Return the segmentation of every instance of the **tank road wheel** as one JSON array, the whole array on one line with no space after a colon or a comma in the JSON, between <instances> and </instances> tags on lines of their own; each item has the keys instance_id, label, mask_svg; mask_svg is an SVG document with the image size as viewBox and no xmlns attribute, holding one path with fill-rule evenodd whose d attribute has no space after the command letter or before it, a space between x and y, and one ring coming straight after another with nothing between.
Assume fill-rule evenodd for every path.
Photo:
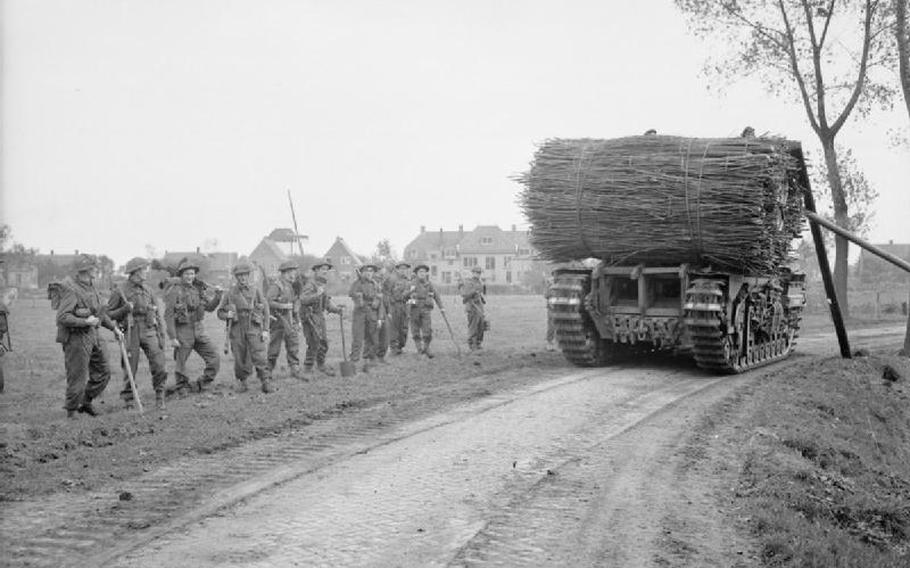
<instances>
[{"instance_id":1,"label":"tank road wheel","mask_svg":"<svg viewBox=\"0 0 910 568\"><path fill-rule=\"evenodd\" d=\"M740 373L784 358L790 354L798 328L803 302L801 282L792 287L792 294L779 295L780 289L770 283L740 291L732 309L745 317L732 317L733 329L727 329L725 315L727 303L722 282L718 280L700 279L694 281L687 293L684 320L693 343L695 359L699 367L720 373Z\"/></svg>"},{"instance_id":2,"label":"tank road wheel","mask_svg":"<svg viewBox=\"0 0 910 568\"><path fill-rule=\"evenodd\" d=\"M683 320L693 344L694 357L698 367L719 373L731 373L740 372L740 354L732 336L727 333L725 313L727 302L723 281L705 278L700 278L693 281L686 294Z\"/></svg>"},{"instance_id":3,"label":"tank road wheel","mask_svg":"<svg viewBox=\"0 0 910 568\"><path fill-rule=\"evenodd\" d=\"M585 297L589 293L591 284L589 271L559 271L555 276L548 305L555 329L555 335L561 351L568 361L578 366L589 367L607 365L613 360L614 346L601 338L584 306Z\"/></svg>"}]
</instances>

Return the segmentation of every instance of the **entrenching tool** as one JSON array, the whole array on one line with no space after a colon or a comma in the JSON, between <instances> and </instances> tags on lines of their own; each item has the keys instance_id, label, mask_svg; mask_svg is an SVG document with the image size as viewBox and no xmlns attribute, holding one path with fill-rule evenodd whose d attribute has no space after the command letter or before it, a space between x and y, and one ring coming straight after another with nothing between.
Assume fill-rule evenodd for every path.
<instances>
[{"instance_id":1,"label":"entrenching tool","mask_svg":"<svg viewBox=\"0 0 910 568\"><path fill-rule=\"evenodd\" d=\"M125 367L131 390L139 412L141 415L143 412L143 408L135 382L131 367L130 359L124 341L122 334L118 339L118 343L120 347L122 357L125 363Z\"/></svg>"},{"instance_id":2,"label":"entrenching tool","mask_svg":"<svg viewBox=\"0 0 910 568\"><path fill-rule=\"evenodd\" d=\"M343 377L352 377L356 372L354 364L348 360L345 340L343 312L339 316L341 331L341 336L343 356L343 360L340 364L340 372Z\"/></svg>"},{"instance_id":3,"label":"entrenching tool","mask_svg":"<svg viewBox=\"0 0 910 568\"><path fill-rule=\"evenodd\" d=\"M446 315L445 311L440 310L440 314L444 321L449 332L451 339L459 357L461 356L461 352L458 343L454 337L453 331L449 322Z\"/></svg>"}]
</instances>

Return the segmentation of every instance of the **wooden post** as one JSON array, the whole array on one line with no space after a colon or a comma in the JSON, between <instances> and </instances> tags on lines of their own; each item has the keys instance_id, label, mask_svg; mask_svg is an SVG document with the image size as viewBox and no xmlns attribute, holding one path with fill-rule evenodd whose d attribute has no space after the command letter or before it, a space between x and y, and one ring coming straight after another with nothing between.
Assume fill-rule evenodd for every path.
<instances>
[{"instance_id":1,"label":"wooden post","mask_svg":"<svg viewBox=\"0 0 910 568\"><path fill-rule=\"evenodd\" d=\"M904 357L910 357L910 294L908 294L908 318L905 336L903 348L901 352Z\"/></svg>"},{"instance_id":2,"label":"wooden post","mask_svg":"<svg viewBox=\"0 0 910 568\"><path fill-rule=\"evenodd\" d=\"M814 198L807 180L805 180L804 202L815 247L820 269L824 284L831 314L839 344L841 356L847 359L852 358L849 342L837 298L831 271L816 212Z\"/></svg>"}]
</instances>

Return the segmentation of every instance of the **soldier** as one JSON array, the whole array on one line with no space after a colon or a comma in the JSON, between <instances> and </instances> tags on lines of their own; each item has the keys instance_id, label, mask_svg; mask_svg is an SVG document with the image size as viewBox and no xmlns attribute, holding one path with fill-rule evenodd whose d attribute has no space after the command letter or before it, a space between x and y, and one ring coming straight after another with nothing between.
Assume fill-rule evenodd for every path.
<instances>
[{"instance_id":1,"label":"soldier","mask_svg":"<svg viewBox=\"0 0 910 568\"><path fill-rule=\"evenodd\" d=\"M351 285L349 294L353 301L354 307L352 317L352 348L350 356L350 360L355 363L360 360L362 350L365 359L363 371L368 372L376 355L376 349L379 343L378 328L385 316L380 288L374 282L373 277L377 267L371 263L361 267L359 276Z\"/></svg>"},{"instance_id":2,"label":"soldier","mask_svg":"<svg viewBox=\"0 0 910 568\"><path fill-rule=\"evenodd\" d=\"M468 321L468 344L471 351L476 352L480 351L485 329L484 309L486 288L481 278L482 269L475 265L472 269L472 277L462 283L460 289Z\"/></svg>"},{"instance_id":3,"label":"soldier","mask_svg":"<svg viewBox=\"0 0 910 568\"><path fill-rule=\"evenodd\" d=\"M332 268L331 264L324 262L312 266L314 277L306 282L302 289L300 297L300 310L303 329L307 344L307 349L304 362L304 371L307 375L312 374L314 361L318 370L328 376L335 376L334 370L324 364L328 346L325 316L325 312L343 315L343 306L335 306L325 290L328 271Z\"/></svg>"},{"instance_id":4,"label":"soldier","mask_svg":"<svg viewBox=\"0 0 910 568\"><path fill-rule=\"evenodd\" d=\"M280 353L282 342L285 346L287 362L292 377L301 379L299 360L300 336L299 332L300 324L298 297L294 284L298 277L299 266L293 261L286 261L279 266L279 277L269 285L266 295L270 312L274 317L269 328L270 334L270 340L268 348L268 362L270 371L274 371Z\"/></svg>"},{"instance_id":5,"label":"soldier","mask_svg":"<svg viewBox=\"0 0 910 568\"><path fill-rule=\"evenodd\" d=\"M547 303L546 305L547 313L546 346L547 351L555 351L555 326L553 317L553 313L549 305L549 299L555 295L554 292L555 279L551 276L545 280L545 292L544 297Z\"/></svg>"},{"instance_id":6,"label":"soldier","mask_svg":"<svg viewBox=\"0 0 910 568\"><path fill-rule=\"evenodd\" d=\"M396 272L384 281L383 294L388 300L388 321L391 351L392 355L400 355L403 351L407 341L409 320L407 302L411 284L410 273L411 266L406 262L400 262L395 265Z\"/></svg>"},{"instance_id":7,"label":"soldier","mask_svg":"<svg viewBox=\"0 0 910 568\"><path fill-rule=\"evenodd\" d=\"M271 376L266 354L266 346L269 340L269 333L265 328L270 319L269 304L259 288L251 285L252 266L246 263L240 263L232 269L236 282L227 293L217 313L219 318L230 322L230 339L235 361L234 372L237 379L240 383L238 392L247 392L246 380L254 368L261 383L261 392L268 393L273 391L270 380Z\"/></svg>"},{"instance_id":8,"label":"soldier","mask_svg":"<svg viewBox=\"0 0 910 568\"><path fill-rule=\"evenodd\" d=\"M410 306L410 323L412 335L419 354L425 354L429 359L434 357L429 348L432 338L432 326L431 313L434 302L444 315L445 311L440 299L428 277L429 269L428 265L418 265L414 270L416 277L409 288L408 297L408 302Z\"/></svg>"},{"instance_id":9,"label":"soldier","mask_svg":"<svg viewBox=\"0 0 910 568\"><path fill-rule=\"evenodd\" d=\"M163 318L151 289L146 283L149 271L149 262L142 258L136 257L127 262L125 271L129 277L110 298L108 304L108 314L119 326L121 330L125 331L129 361L123 364L129 364L134 378L138 367L140 347L146 355L152 377L156 408L164 411L165 384L167 379L164 350L165 343ZM123 386L120 395L128 409L134 406L133 394L128 375L124 373Z\"/></svg>"},{"instance_id":10,"label":"soldier","mask_svg":"<svg viewBox=\"0 0 910 568\"><path fill-rule=\"evenodd\" d=\"M66 278L57 312L57 342L62 344L64 353L67 385L65 407L68 418L75 418L77 412L98 416L91 402L104 391L110 378L110 372L106 354L101 344L97 327L101 325L111 330L119 341L123 335L103 309L99 294L92 283L97 274L97 261L93 256L82 254L75 261L75 278Z\"/></svg>"},{"instance_id":11,"label":"soldier","mask_svg":"<svg viewBox=\"0 0 910 568\"><path fill-rule=\"evenodd\" d=\"M389 325L388 316L390 308L388 295L385 293L386 283L389 279L390 275L390 270L384 266L379 266L373 280L382 294L382 307L386 316L378 326L378 341L376 349L376 360L381 363L386 363L385 356L389 349Z\"/></svg>"},{"instance_id":12,"label":"soldier","mask_svg":"<svg viewBox=\"0 0 910 568\"><path fill-rule=\"evenodd\" d=\"M9 332L8 321L8 302L5 291L3 291L4 285L2 278L2 274L0 274L0 292L4 292L0 297L0 392L3 392L5 384L3 366L4 354L11 348L11 341L8 336ZM0 269L5 262L5 259L0 258Z\"/></svg>"},{"instance_id":13,"label":"soldier","mask_svg":"<svg viewBox=\"0 0 910 568\"><path fill-rule=\"evenodd\" d=\"M213 382L220 368L220 357L214 344L205 332L203 321L205 313L214 311L219 305L223 291L220 286L214 287L214 292L209 292L209 287L197 279L198 265L191 260L185 259L178 264L176 273L180 281L170 286L165 293L165 319L168 336L175 351L174 356L176 363L175 375L176 381L175 391L182 396L189 390L201 392L205 387ZM185 370L186 360L194 349L202 357L205 364L203 376L191 384Z\"/></svg>"}]
</instances>

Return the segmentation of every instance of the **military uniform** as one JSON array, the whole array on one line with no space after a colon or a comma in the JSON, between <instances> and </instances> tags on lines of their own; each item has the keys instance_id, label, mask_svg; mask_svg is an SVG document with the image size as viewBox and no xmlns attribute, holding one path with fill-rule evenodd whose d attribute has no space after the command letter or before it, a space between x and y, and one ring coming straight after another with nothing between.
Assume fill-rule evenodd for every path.
<instances>
[{"instance_id":1,"label":"military uniform","mask_svg":"<svg viewBox=\"0 0 910 568\"><path fill-rule=\"evenodd\" d=\"M126 264L126 273L130 276L110 298L108 304L108 314L115 321L125 333L127 340L128 363L135 379L138 366L140 349L146 354L152 378L152 383L156 396L156 406L162 410L164 406L164 392L167 376L164 351L165 343L164 320L151 289L144 281L139 280L133 274L148 267L149 263L141 258L133 258ZM128 375L124 372L123 385L120 395L128 406L132 406L133 394Z\"/></svg>"},{"instance_id":2,"label":"military uniform","mask_svg":"<svg viewBox=\"0 0 910 568\"><path fill-rule=\"evenodd\" d=\"M238 280L226 294L216 313L221 320L230 320L230 339L235 362L234 370L236 379L240 382L240 391L246 391L246 381L254 368L261 383L261 390L267 393L273 391L270 383L271 373L266 354L266 326L270 316L269 304L260 289L250 284L239 281L239 275L250 274L252 266L245 264L239 264L234 269L234 274Z\"/></svg>"},{"instance_id":3,"label":"military uniform","mask_svg":"<svg viewBox=\"0 0 910 568\"><path fill-rule=\"evenodd\" d=\"M382 294L382 308L386 316L381 323L377 325L377 336L376 357L378 361L384 363L386 362L384 358L389 349L390 341L389 325L388 316L390 308L388 296L385 293L385 284L389 277L384 270L379 270L374 277L374 281Z\"/></svg>"},{"instance_id":4,"label":"military uniform","mask_svg":"<svg viewBox=\"0 0 910 568\"><path fill-rule=\"evenodd\" d=\"M468 329L468 344L471 351L480 350L485 331L484 310L486 288L480 277L480 270L475 267L472 271L472 277L463 283L460 290L467 317Z\"/></svg>"},{"instance_id":5,"label":"military uniform","mask_svg":"<svg viewBox=\"0 0 910 568\"><path fill-rule=\"evenodd\" d=\"M372 280L361 275L351 286L349 294L353 301L354 307L352 315L352 347L350 358L352 362L360 361L361 351L366 360L363 368L366 372L376 356L376 349L379 343L378 324L385 316L381 291L378 285ZM375 265L365 265L361 270L375 270Z\"/></svg>"},{"instance_id":6,"label":"military uniform","mask_svg":"<svg viewBox=\"0 0 910 568\"><path fill-rule=\"evenodd\" d=\"M100 296L90 279L85 280L81 274L74 279L66 277L57 313L57 340L63 347L67 382L65 408L69 417L74 417L77 411L91 415L97 415L90 402L102 394L111 377L107 357L101 342L97 326L101 325L113 331L118 337L120 332L102 307ZM88 255L81 255L76 262L76 273L94 271L97 267L95 259Z\"/></svg>"},{"instance_id":7,"label":"military uniform","mask_svg":"<svg viewBox=\"0 0 910 568\"><path fill-rule=\"evenodd\" d=\"M179 341L179 347L176 347L174 356L176 363L175 376L177 390L183 392L191 388L202 390L204 386L213 382L220 368L220 357L215 345L205 332L203 321L205 313L216 309L221 299L221 291L217 290L212 294L201 282L194 280L191 284L181 280L169 287L165 295L165 312L164 317L168 336ZM186 361L193 350L201 356L205 364L203 376L191 385L185 369ZM177 268L178 277L187 269L199 270L191 261L183 261Z\"/></svg>"},{"instance_id":8,"label":"military uniform","mask_svg":"<svg viewBox=\"0 0 910 568\"><path fill-rule=\"evenodd\" d=\"M299 307L299 298L294 286L294 280L289 281L285 279L285 275L291 271L296 271L299 267L292 261L287 261L279 267L280 276L269 285L266 294L270 313L274 316L269 326L270 338L268 349L268 363L271 370L275 368L283 342L285 347L287 362L292 376L299 378L300 368L299 360L300 338L299 328L300 320L298 311Z\"/></svg>"},{"instance_id":9,"label":"military uniform","mask_svg":"<svg viewBox=\"0 0 910 568\"><path fill-rule=\"evenodd\" d=\"M9 333L8 320L8 307L6 303L5 295L0 297L0 392L4 392L5 382L3 365L4 355L10 346L11 341L7 338ZM0 292L3 292L4 283L0 278ZM0 265L4 264L4 259L0 258Z\"/></svg>"},{"instance_id":10,"label":"military uniform","mask_svg":"<svg viewBox=\"0 0 910 568\"><path fill-rule=\"evenodd\" d=\"M411 279L397 272L383 282L383 295L388 301L388 321L391 353L395 355L401 354L407 342L409 321L408 308L408 296L410 292ZM410 265L404 262L396 264L396 269L403 268L410 269Z\"/></svg>"},{"instance_id":11,"label":"military uniform","mask_svg":"<svg viewBox=\"0 0 910 568\"><path fill-rule=\"evenodd\" d=\"M320 371L330 376L335 374L333 370L325 365L325 360L328 347L325 312L341 314L342 308L335 306L331 299L325 292L326 279L317 272L318 268L324 266L332 267L326 263L312 267L316 275L305 283L300 295L300 311L302 325L307 344L307 348L304 363L305 372L312 372L314 362Z\"/></svg>"},{"instance_id":12,"label":"military uniform","mask_svg":"<svg viewBox=\"0 0 910 568\"><path fill-rule=\"evenodd\" d=\"M546 334L547 350L551 351L555 349L554 345L555 339L555 325L553 316L553 312L550 308L549 303L549 299L555 296L554 288L555 282L552 277L547 279L545 292L544 296L547 302L546 308L547 310L547 327Z\"/></svg>"},{"instance_id":13,"label":"military uniform","mask_svg":"<svg viewBox=\"0 0 910 568\"><path fill-rule=\"evenodd\" d=\"M414 269L418 276L411 283L408 294L408 302L410 306L410 323L412 336L419 354L424 354L431 358L434 357L429 348L432 338L432 323L431 314L434 304L444 312L442 304L434 287L427 277L429 269L426 265L419 265Z\"/></svg>"}]
</instances>

